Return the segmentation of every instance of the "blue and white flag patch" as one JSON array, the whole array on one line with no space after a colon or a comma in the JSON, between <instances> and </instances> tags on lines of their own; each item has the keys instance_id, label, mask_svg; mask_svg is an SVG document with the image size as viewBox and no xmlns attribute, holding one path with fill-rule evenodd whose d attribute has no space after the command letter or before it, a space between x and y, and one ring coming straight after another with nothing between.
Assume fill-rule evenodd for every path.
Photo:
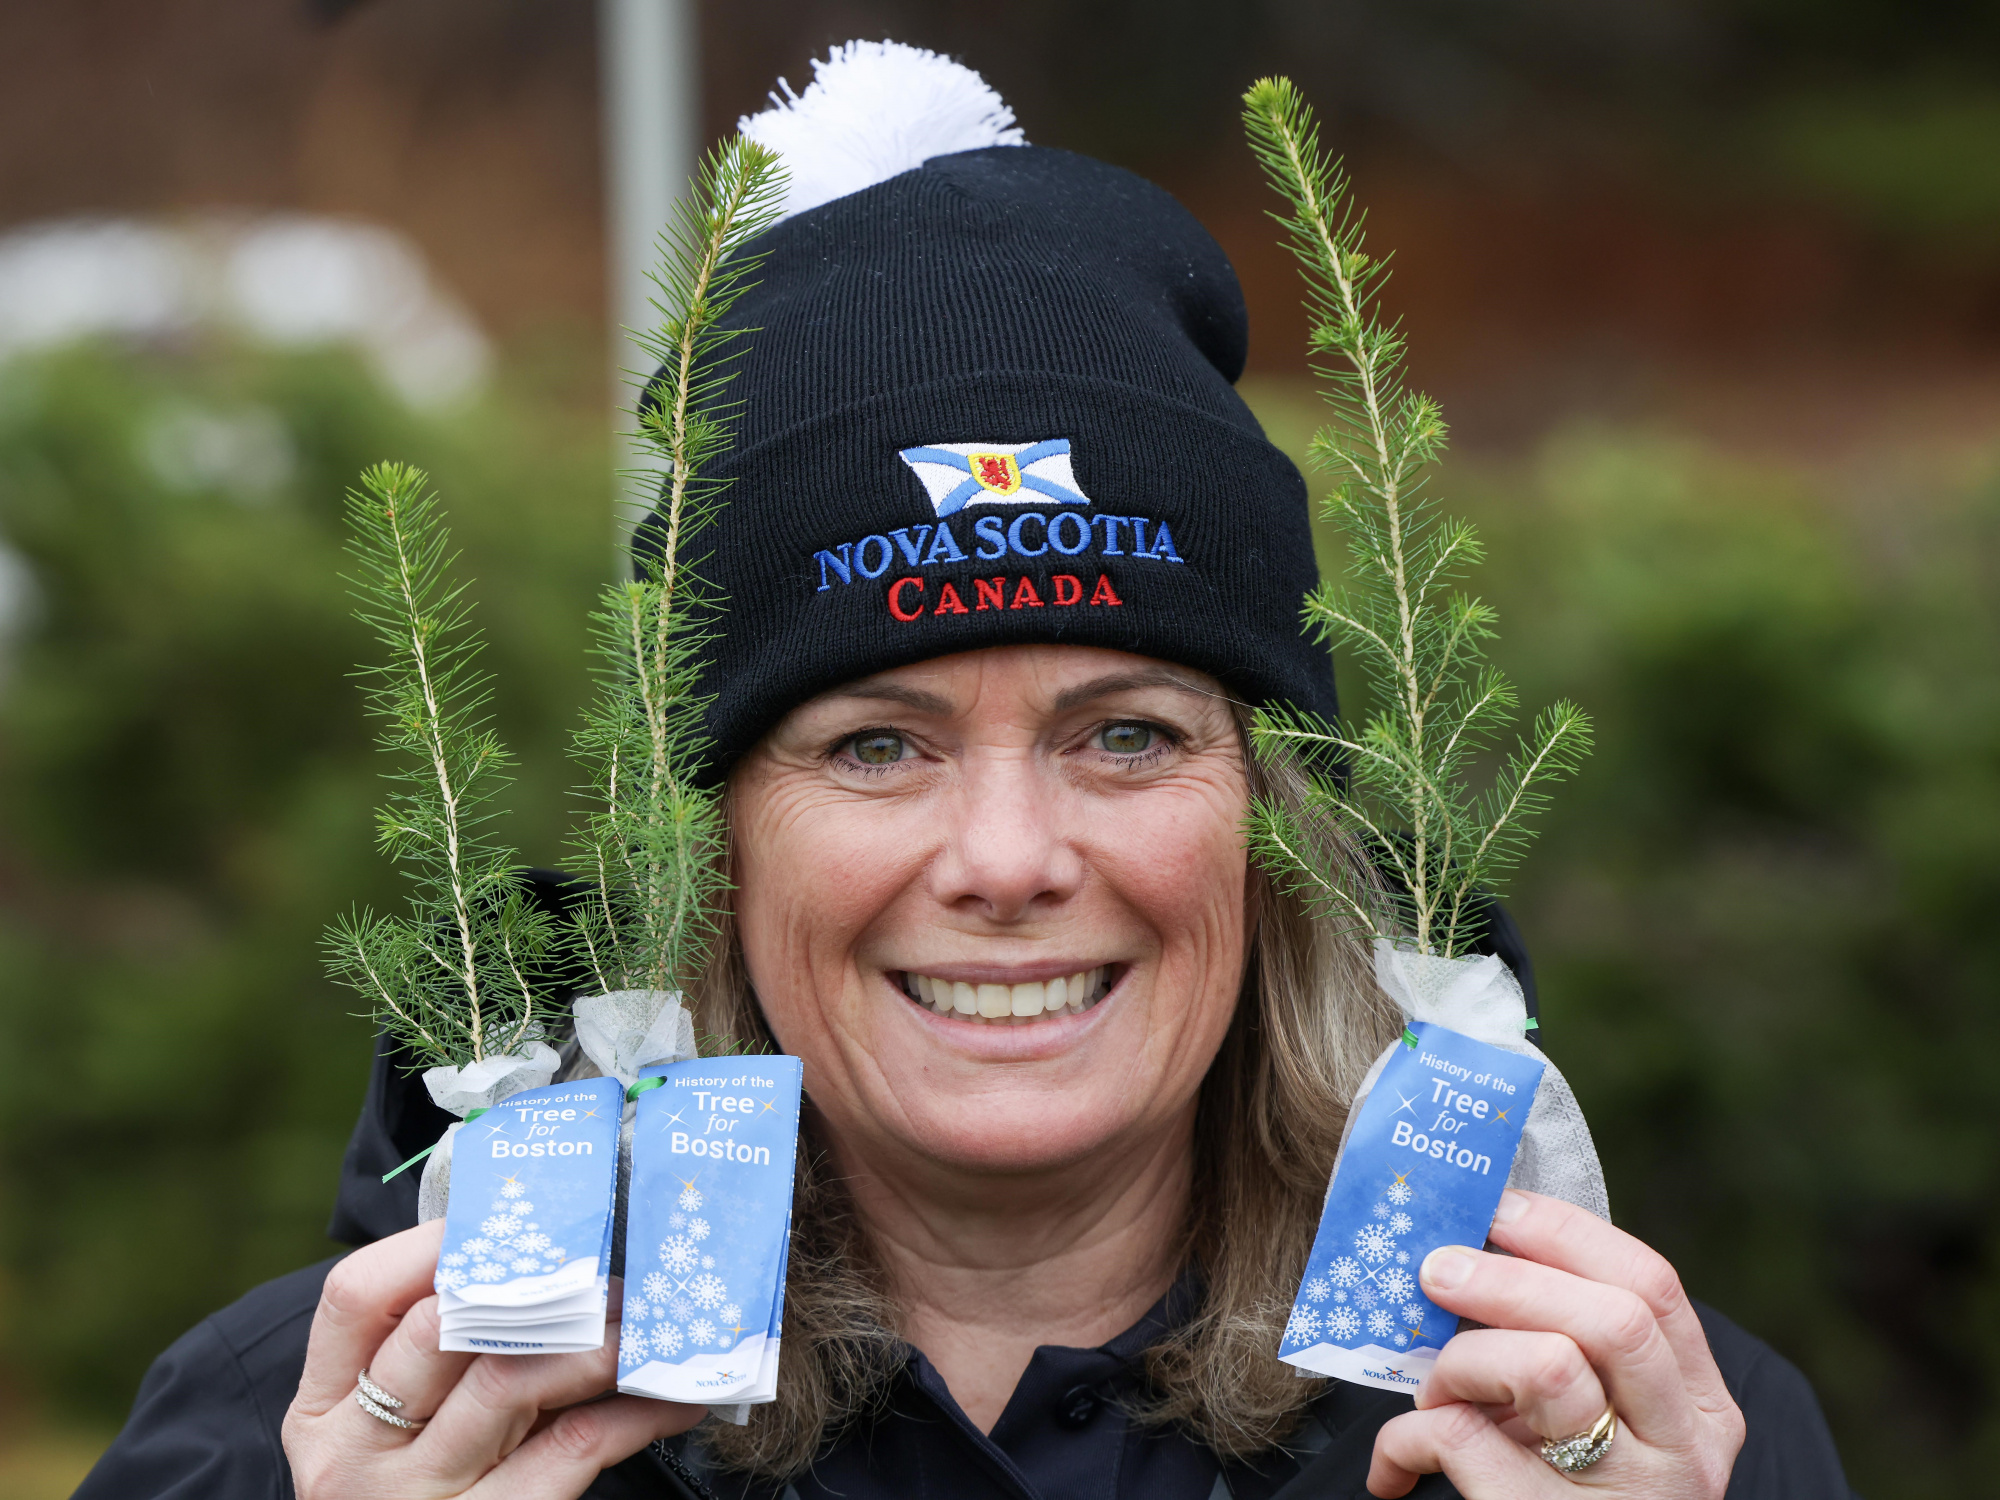
<instances>
[{"instance_id":1,"label":"blue and white flag patch","mask_svg":"<svg viewBox=\"0 0 2000 1500\"><path fill-rule=\"evenodd\" d=\"M1077 484L1071 465L1071 443L1065 437L1024 444L935 444L900 450L900 456L922 482L939 518L949 517L972 504L1024 505L1050 502L1083 505L1092 503Z\"/></svg>"}]
</instances>

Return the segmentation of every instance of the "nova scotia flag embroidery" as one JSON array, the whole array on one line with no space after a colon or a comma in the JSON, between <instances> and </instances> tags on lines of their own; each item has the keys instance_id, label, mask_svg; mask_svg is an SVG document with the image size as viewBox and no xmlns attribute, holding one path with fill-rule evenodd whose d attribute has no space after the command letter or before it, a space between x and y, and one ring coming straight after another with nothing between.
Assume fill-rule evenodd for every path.
<instances>
[{"instance_id":1,"label":"nova scotia flag embroidery","mask_svg":"<svg viewBox=\"0 0 2000 1500\"><path fill-rule=\"evenodd\" d=\"M900 450L900 456L922 482L939 518L947 517L972 504L1091 504L1073 476L1069 439L1059 438L1024 444L936 444Z\"/></svg>"}]
</instances>

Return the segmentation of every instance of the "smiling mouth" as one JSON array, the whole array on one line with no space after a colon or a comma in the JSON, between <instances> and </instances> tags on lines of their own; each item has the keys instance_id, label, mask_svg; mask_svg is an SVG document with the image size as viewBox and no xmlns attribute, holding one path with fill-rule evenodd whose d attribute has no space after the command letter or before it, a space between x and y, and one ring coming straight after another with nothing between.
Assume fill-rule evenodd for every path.
<instances>
[{"instance_id":1,"label":"smiling mouth","mask_svg":"<svg viewBox=\"0 0 2000 1500\"><path fill-rule=\"evenodd\" d=\"M986 1024L1011 1025L1085 1012L1099 1002L1114 987L1121 970L1108 964L1044 982L1008 984L976 984L942 979L906 971L897 976L902 990L910 999L942 1016Z\"/></svg>"}]
</instances>

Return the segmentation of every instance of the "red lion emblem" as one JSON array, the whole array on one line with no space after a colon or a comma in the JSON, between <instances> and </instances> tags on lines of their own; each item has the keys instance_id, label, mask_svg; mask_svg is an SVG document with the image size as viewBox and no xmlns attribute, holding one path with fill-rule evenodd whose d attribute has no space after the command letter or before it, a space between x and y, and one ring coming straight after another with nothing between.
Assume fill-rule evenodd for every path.
<instances>
[{"instance_id":1,"label":"red lion emblem","mask_svg":"<svg viewBox=\"0 0 2000 1500\"><path fill-rule=\"evenodd\" d=\"M1013 455L1008 453L980 452L967 455L971 474L988 491L1005 496L1012 495L1021 488L1022 481L1019 467Z\"/></svg>"}]
</instances>

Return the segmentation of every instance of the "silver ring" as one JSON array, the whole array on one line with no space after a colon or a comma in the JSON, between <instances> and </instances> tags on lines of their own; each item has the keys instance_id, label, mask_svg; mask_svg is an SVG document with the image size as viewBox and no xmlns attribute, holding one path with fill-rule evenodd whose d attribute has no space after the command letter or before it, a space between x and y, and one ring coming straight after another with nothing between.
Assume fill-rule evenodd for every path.
<instances>
[{"instance_id":1,"label":"silver ring","mask_svg":"<svg viewBox=\"0 0 2000 1500\"><path fill-rule=\"evenodd\" d=\"M1613 1407L1607 1406L1603 1415L1588 1430L1563 1439L1545 1439L1540 1446L1541 1457L1553 1468L1565 1475L1575 1474L1595 1464L1609 1451L1617 1432L1617 1421Z\"/></svg>"},{"instance_id":2,"label":"silver ring","mask_svg":"<svg viewBox=\"0 0 2000 1500\"><path fill-rule=\"evenodd\" d=\"M389 1425L403 1430L417 1431L427 1424L423 1421L410 1419L394 1414L406 1404L372 1380L366 1368L358 1374L355 1401L368 1414Z\"/></svg>"}]
</instances>

